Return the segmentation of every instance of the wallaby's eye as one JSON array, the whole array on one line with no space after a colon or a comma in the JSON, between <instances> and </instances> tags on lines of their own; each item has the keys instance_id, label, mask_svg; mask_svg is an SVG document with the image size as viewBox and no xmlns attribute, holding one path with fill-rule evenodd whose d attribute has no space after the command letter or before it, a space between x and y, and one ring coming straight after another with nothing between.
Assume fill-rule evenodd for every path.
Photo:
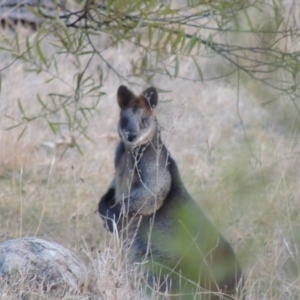
<instances>
[{"instance_id":1,"label":"wallaby's eye","mask_svg":"<svg viewBox=\"0 0 300 300\"><path fill-rule=\"evenodd\" d=\"M144 128L148 127L149 125L149 119L147 118L142 118L141 122L141 126Z\"/></svg>"},{"instance_id":2,"label":"wallaby's eye","mask_svg":"<svg viewBox=\"0 0 300 300\"><path fill-rule=\"evenodd\" d=\"M122 119L121 117L120 124L120 125L122 129L126 128L126 127L128 123L128 119L124 117Z\"/></svg>"}]
</instances>

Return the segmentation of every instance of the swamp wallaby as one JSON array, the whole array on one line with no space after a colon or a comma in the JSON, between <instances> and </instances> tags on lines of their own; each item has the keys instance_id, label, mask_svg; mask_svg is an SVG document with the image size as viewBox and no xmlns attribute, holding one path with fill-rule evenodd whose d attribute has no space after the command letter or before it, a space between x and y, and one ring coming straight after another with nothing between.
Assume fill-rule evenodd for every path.
<instances>
[{"instance_id":1,"label":"swamp wallaby","mask_svg":"<svg viewBox=\"0 0 300 300\"><path fill-rule=\"evenodd\" d=\"M111 232L117 230L123 238L129 261L143 264L147 280L149 286L165 293L176 294L179 299L204 299L204 293L210 293L209 299L225 299L235 294L242 281L242 273L235 255L230 245L212 224L193 200L182 183L176 163L164 145L161 140L159 126L155 117L154 110L158 102L158 94L155 88L151 87L145 90L138 98L124 86L120 86L117 93L117 98L120 109L120 119L118 125L118 132L121 139L116 149L115 158L115 175L108 190L99 201L98 209L107 229ZM195 296L199 291L199 297Z\"/></svg>"}]
</instances>

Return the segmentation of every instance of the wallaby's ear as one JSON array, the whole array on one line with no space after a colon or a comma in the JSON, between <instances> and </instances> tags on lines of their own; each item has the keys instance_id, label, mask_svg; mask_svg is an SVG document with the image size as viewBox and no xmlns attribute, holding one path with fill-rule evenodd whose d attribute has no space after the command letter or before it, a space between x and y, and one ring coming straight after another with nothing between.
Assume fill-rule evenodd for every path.
<instances>
[{"instance_id":1,"label":"wallaby's ear","mask_svg":"<svg viewBox=\"0 0 300 300\"><path fill-rule=\"evenodd\" d=\"M121 85L118 89L117 94L117 96L118 104L121 109L125 109L129 104L135 96L134 95L126 86Z\"/></svg>"},{"instance_id":2,"label":"wallaby's ear","mask_svg":"<svg viewBox=\"0 0 300 300\"><path fill-rule=\"evenodd\" d=\"M152 87L148 87L142 94L143 98L145 99L147 104L150 109L152 109L156 107L158 102L158 94L156 88Z\"/></svg>"}]
</instances>

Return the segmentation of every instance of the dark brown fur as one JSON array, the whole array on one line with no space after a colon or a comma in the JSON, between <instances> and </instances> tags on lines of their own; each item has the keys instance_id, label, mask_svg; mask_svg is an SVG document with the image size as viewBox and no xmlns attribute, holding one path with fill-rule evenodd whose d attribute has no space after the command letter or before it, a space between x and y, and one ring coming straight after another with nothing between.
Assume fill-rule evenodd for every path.
<instances>
[{"instance_id":1,"label":"dark brown fur","mask_svg":"<svg viewBox=\"0 0 300 300\"><path fill-rule=\"evenodd\" d=\"M120 86L117 96L118 104L121 109L127 109L131 107L135 109L138 107L145 110L146 113L150 115L152 113L152 109L150 104L148 100L142 95L138 97L137 97L133 94L124 86ZM156 90L151 90L152 94L153 92L157 94Z\"/></svg>"}]
</instances>

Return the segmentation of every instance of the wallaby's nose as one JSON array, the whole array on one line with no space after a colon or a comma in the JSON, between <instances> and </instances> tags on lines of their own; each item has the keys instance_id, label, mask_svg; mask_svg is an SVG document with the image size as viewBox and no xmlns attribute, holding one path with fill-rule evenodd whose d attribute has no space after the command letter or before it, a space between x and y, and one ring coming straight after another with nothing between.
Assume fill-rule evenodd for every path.
<instances>
[{"instance_id":1,"label":"wallaby's nose","mask_svg":"<svg viewBox=\"0 0 300 300\"><path fill-rule=\"evenodd\" d=\"M134 141L137 135L134 133L128 133L127 136L127 140L130 142Z\"/></svg>"}]
</instances>

